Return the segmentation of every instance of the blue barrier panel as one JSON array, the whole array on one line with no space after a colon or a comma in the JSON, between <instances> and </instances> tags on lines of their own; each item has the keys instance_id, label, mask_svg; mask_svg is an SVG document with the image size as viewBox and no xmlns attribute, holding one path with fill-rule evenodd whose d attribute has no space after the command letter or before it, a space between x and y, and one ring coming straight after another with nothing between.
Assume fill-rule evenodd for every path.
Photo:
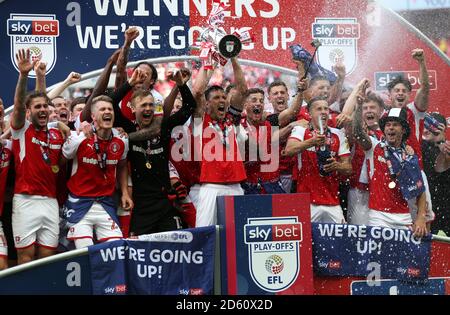
<instances>
[{"instance_id":1,"label":"blue barrier panel","mask_svg":"<svg viewBox=\"0 0 450 315\"><path fill-rule=\"evenodd\" d=\"M373 282L363 281L355 281L351 283L351 294L354 295L446 295L450 294L450 278L429 278L424 284L413 284L395 280L381 280Z\"/></svg>"},{"instance_id":2,"label":"blue barrier panel","mask_svg":"<svg viewBox=\"0 0 450 315\"><path fill-rule=\"evenodd\" d=\"M42 295L53 294L76 295L88 295L92 294L90 267L89 258L86 252L83 256L73 257L69 257L65 259L41 265L0 278L0 294L29 295Z\"/></svg>"},{"instance_id":3,"label":"blue barrier panel","mask_svg":"<svg viewBox=\"0 0 450 315\"><path fill-rule=\"evenodd\" d=\"M135 240L119 240L91 246L87 249L73 251L35 261L0 272L0 294L65 294L70 295L81 294L85 295L98 294L169 294L191 295L213 294L214 261L216 232L215 226L144 235Z\"/></svg>"}]
</instances>

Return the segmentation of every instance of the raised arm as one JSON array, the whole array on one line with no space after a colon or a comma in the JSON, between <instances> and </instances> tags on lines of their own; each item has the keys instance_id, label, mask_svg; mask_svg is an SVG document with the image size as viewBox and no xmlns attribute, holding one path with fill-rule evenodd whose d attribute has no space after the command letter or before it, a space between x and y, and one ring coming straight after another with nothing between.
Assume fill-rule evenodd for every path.
<instances>
[{"instance_id":1,"label":"raised arm","mask_svg":"<svg viewBox=\"0 0 450 315\"><path fill-rule=\"evenodd\" d=\"M92 122L91 113L91 107L92 99L96 97L105 93L109 80L111 72L113 67L117 61L120 52L120 48L111 55L106 64L95 85L92 93L86 103L85 107L84 107L80 117L81 121L85 121Z\"/></svg>"},{"instance_id":2,"label":"raised arm","mask_svg":"<svg viewBox=\"0 0 450 315\"><path fill-rule=\"evenodd\" d=\"M171 116L167 120L167 127L170 131L175 127L183 124L193 115L195 110L196 110L197 104L189 88L186 84L190 78L190 74L180 71L178 71L171 79L175 81L179 90L181 94L182 100L182 106L180 110Z\"/></svg>"},{"instance_id":3,"label":"raised arm","mask_svg":"<svg viewBox=\"0 0 450 315\"><path fill-rule=\"evenodd\" d=\"M230 106L236 109L237 110L242 112L244 106L245 96L247 92L247 85L245 79L244 73L236 57L232 58L231 57L231 62L234 74L234 76L236 87L238 93L233 94L233 95L230 101Z\"/></svg>"},{"instance_id":4,"label":"raised arm","mask_svg":"<svg viewBox=\"0 0 450 315\"><path fill-rule=\"evenodd\" d=\"M16 87L14 99L14 106L11 119L11 124L12 128L17 129L22 128L25 122L26 112L26 107L25 103L27 84L28 75L38 61L30 62L30 50L20 49L16 54L16 58L19 71L19 76L18 81Z\"/></svg>"},{"instance_id":5,"label":"raised arm","mask_svg":"<svg viewBox=\"0 0 450 315\"><path fill-rule=\"evenodd\" d=\"M198 105L194 114L195 117L202 117L206 110L206 100L204 94L209 81L213 73L213 70L206 70L203 65L202 65L198 72L194 83L192 89L192 93Z\"/></svg>"},{"instance_id":6,"label":"raised arm","mask_svg":"<svg viewBox=\"0 0 450 315\"><path fill-rule=\"evenodd\" d=\"M338 100L341 97L345 78L346 71L345 66L342 62L338 62L333 68L334 71L337 75L337 79L335 83L331 88L330 90L330 94L328 99L328 103L331 104Z\"/></svg>"},{"instance_id":7,"label":"raised arm","mask_svg":"<svg viewBox=\"0 0 450 315\"><path fill-rule=\"evenodd\" d=\"M364 99L365 96L363 94L359 94L357 98L357 102L356 111L353 117L352 126L353 124L353 134L354 140L355 140L360 144L363 149L363 150L367 151L371 149L372 147L372 143L369 136L366 131L363 125L362 110L362 106Z\"/></svg>"},{"instance_id":8,"label":"raised arm","mask_svg":"<svg viewBox=\"0 0 450 315\"><path fill-rule=\"evenodd\" d=\"M77 83L81 80L81 76L79 73L75 72L71 72L63 82L58 85L53 89L47 93L48 97L52 99L62 94L64 91L66 89L73 84Z\"/></svg>"},{"instance_id":9,"label":"raised arm","mask_svg":"<svg viewBox=\"0 0 450 315\"><path fill-rule=\"evenodd\" d=\"M126 67L128 60L129 51L132 43L139 35L139 31L137 27L134 26L127 29L125 33L125 40L123 45L120 51L117 62L116 72L115 89L117 89L125 83L127 79Z\"/></svg>"},{"instance_id":10,"label":"raised arm","mask_svg":"<svg viewBox=\"0 0 450 315\"><path fill-rule=\"evenodd\" d=\"M366 78L364 78L356 85L347 99L345 103L341 113L346 115L350 117L355 111L355 109L357 105L358 96L365 95L366 91L370 84L369 80Z\"/></svg>"},{"instance_id":11,"label":"raised arm","mask_svg":"<svg viewBox=\"0 0 450 315\"><path fill-rule=\"evenodd\" d=\"M40 92L45 92L46 90L46 65L48 65L44 62L40 61L35 64L34 69L34 70L36 74L36 82L35 91Z\"/></svg>"},{"instance_id":12,"label":"raised arm","mask_svg":"<svg viewBox=\"0 0 450 315\"><path fill-rule=\"evenodd\" d=\"M297 80L297 94L296 94L292 103L290 107L287 108L280 113L278 118L279 122L279 126L282 127L286 126L296 119L299 112L300 111L303 100L303 94L307 87L308 85L306 77L305 79L301 80L302 81Z\"/></svg>"},{"instance_id":13,"label":"raised arm","mask_svg":"<svg viewBox=\"0 0 450 315\"><path fill-rule=\"evenodd\" d=\"M172 89L169 95L164 99L163 106L164 118L167 118L166 119L170 116L173 109L174 104L179 92L179 90L178 85L175 85ZM191 75L190 69L184 68L177 70L182 72L187 79L188 80L190 79ZM172 77L173 75L173 71L168 71L168 77Z\"/></svg>"},{"instance_id":14,"label":"raised arm","mask_svg":"<svg viewBox=\"0 0 450 315\"><path fill-rule=\"evenodd\" d=\"M414 49L412 52L412 57L419 62L419 77L421 84L419 89L416 94L414 102L417 108L421 111L428 111L428 99L430 87L429 82L429 78L427 69L425 61L424 51L421 49Z\"/></svg>"}]
</instances>

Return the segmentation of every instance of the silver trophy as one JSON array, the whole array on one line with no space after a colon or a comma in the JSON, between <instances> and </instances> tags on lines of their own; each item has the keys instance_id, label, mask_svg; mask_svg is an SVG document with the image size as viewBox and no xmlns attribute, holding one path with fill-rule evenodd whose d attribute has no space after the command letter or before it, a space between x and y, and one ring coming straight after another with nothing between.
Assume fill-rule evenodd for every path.
<instances>
[{"instance_id":1,"label":"silver trophy","mask_svg":"<svg viewBox=\"0 0 450 315\"><path fill-rule=\"evenodd\" d=\"M210 29L212 28L206 28L200 35L200 41L203 41L212 43L218 52L224 57L229 59L235 57L239 54L242 49L242 44L240 40L237 36L231 34L227 34L222 30L218 28Z\"/></svg>"},{"instance_id":2,"label":"silver trophy","mask_svg":"<svg viewBox=\"0 0 450 315\"><path fill-rule=\"evenodd\" d=\"M308 72L316 54L318 49L321 45L321 43L318 39L314 39L311 43L311 47L312 45L315 49L314 52L306 69L305 72L304 77L303 75L302 80L306 78L308 74Z\"/></svg>"}]
</instances>

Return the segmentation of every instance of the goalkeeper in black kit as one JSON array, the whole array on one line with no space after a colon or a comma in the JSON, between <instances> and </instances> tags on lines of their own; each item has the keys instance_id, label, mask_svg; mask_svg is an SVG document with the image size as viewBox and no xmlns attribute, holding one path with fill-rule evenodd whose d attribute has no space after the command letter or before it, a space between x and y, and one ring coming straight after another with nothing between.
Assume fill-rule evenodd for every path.
<instances>
[{"instance_id":1,"label":"goalkeeper in black kit","mask_svg":"<svg viewBox=\"0 0 450 315\"><path fill-rule=\"evenodd\" d=\"M131 167L132 191L132 196L135 206L131 213L130 236L136 236L180 229L184 227L181 218L169 199L169 195L173 193L170 182L169 173L169 161L171 133L174 127L182 125L189 119L196 107L196 103L190 90L186 84L190 77L188 70L180 70L171 74L169 78L177 83L174 89L178 89L182 97L183 103L182 108L176 113L172 115L164 113L163 117L154 117L155 107L154 98L150 92L145 90L136 90L131 99L131 105L136 117L135 124L122 115L119 106L114 107L117 118L117 126L123 128L129 135L130 146L128 158Z\"/></svg>"}]
</instances>

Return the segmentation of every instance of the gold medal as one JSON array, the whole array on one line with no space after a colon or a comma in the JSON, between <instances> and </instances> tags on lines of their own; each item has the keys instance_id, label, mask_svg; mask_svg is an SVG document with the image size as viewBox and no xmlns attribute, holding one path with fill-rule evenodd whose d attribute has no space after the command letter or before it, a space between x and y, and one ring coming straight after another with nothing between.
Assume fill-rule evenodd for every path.
<instances>
[{"instance_id":1,"label":"gold medal","mask_svg":"<svg viewBox=\"0 0 450 315\"><path fill-rule=\"evenodd\" d=\"M55 174L59 172L59 166L57 165L52 165L51 168L53 173L55 173Z\"/></svg>"},{"instance_id":2,"label":"gold medal","mask_svg":"<svg viewBox=\"0 0 450 315\"><path fill-rule=\"evenodd\" d=\"M388 185L388 186L390 189L394 189L396 187L396 183L393 181L391 181Z\"/></svg>"},{"instance_id":3,"label":"gold medal","mask_svg":"<svg viewBox=\"0 0 450 315\"><path fill-rule=\"evenodd\" d=\"M152 167L150 162L147 162L146 165L147 169L151 169Z\"/></svg>"}]
</instances>

